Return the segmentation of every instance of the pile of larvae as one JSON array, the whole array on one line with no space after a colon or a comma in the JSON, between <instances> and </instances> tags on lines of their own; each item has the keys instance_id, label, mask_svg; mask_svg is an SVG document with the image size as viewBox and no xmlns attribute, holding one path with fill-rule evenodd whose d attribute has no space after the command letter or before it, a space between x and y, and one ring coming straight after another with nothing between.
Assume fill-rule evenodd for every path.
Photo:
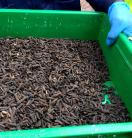
<instances>
[{"instance_id":1,"label":"pile of larvae","mask_svg":"<svg viewBox=\"0 0 132 138\"><path fill-rule=\"evenodd\" d=\"M115 92L113 88L104 89L103 83L109 81L109 76L107 67L103 57L102 52L98 43L94 41L66 40L62 39L40 39L30 38L26 39L10 38L2 38L0 41L0 131L9 130L15 130L36 128L57 127L67 126L92 124L116 122L126 122L130 120L128 113L124 105L119 97ZM111 103L102 104L106 93Z\"/></svg>"}]
</instances>

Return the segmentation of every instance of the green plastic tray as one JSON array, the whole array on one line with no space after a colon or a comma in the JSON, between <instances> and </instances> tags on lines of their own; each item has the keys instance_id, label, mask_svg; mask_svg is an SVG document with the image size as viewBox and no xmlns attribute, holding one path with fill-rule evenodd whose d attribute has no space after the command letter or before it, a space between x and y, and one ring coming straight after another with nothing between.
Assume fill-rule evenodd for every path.
<instances>
[{"instance_id":1,"label":"green plastic tray","mask_svg":"<svg viewBox=\"0 0 132 138\"><path fill-rule=\"evenodd\" d=\"M131 119L132 117L132 44L124 34L120 34L120 35L115 45L110 48L106 46L105 42L106 38L109 28L109 23L107 15L103 13L91 12L84 12L62 11L44 11L36 10L38 11L28 10L12 10L0 9L0 37L28 37L30 36L40 38L38 37L51 38L67 38L71 39L92 40L98 40L102 48L109 70L111 79L118 93L122 100L125 104L130 114ZM74 126L58 128L45 128L29 130L22 130L6 132L0 132L0 138L61 138L65 137L94 138L132 138L132 121L127 123L102 124L96 125Z\"/></svg>"}]
</instances>

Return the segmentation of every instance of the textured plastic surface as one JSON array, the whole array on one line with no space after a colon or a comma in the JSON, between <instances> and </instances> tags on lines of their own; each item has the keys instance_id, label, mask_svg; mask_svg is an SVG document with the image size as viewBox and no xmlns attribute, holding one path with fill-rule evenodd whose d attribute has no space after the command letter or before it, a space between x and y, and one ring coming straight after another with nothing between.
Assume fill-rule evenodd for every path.
<instances>
[{"instance_id":1,"label":"textured plastic surface","mask_svg":"<svg viewBox=\"0 0 132 138\"><path fill-rule=\"evenodd\" d=\"M0 23L0 29L2 33L0 33L0 37L5 37L9 36L16 37L30 37L28 36L37 37L46 37L51 38L55 37L60 38L67 38L86 39L91 39L96 40L98 36L100 26L103 18L103 14L95 13L93 12L88 16L87 12L82 12L84 13L78 12L68 12L62 11L64 12L56 11L46 11L39 10L35 11L31 10L9 10L1 9L0 12Z\"/></svg>"},{"instance_id":2,"label":"textured plastic surface","mask_svg":"<svg viewBox=\"0 0 132 138\"><path fill-rule=\"evenodd\" d=\"M112 48L108 48L105 43L106 36L109 28L109 23L106 15L102 13L88 12L79 12L57 11L42 11L20 10L0 10L0 37L28 37L30 36L35 37L58 38L83 39L81 40L99 40L108 65L112 81L117 91L124 102L130 113L132 118L132 85L132 45L122 33L116 43ZM61 138L65 137L94 138L132 138L132 122L127 123L103 124L97 125L75 126L59 128L53 128L43 129L14 131L6 132L0 132L0 138Z\"/></svg>"},{"instance_id":3,"label":"textured plastic surface","mask_svg":"<svg viewBox=\"0 0 132 138\"><path fill-rule=\"evenodd\" d=\"M120 34L120 35L116 43L110 48L106 46L105 41L104 41L107 35L107 33L109 29L108 20L107 16L105 16L104 21L100 30L99 41L106 59L108 67L109 67L109 71L111 76L111 79L119 95L122 99L130 113L131 119L132 117L132 44L124 34Z\"/></svg>"},{"instance_id":4,"label":"textured plastic surface","mask_svg":"<svg viewBox=\"0 0 132 138\"><path fill-rule=\"evenodd\" d=\"M0 138L61 138L76 137L85 138L83 137L90 138L125 138L131 138L132 136L131 132L132 130L132 123L122 123L118 124L108 124L104 125L102 124L98 125L94 125L78 126L67 127L57 128L38 129L34 130L25 130L21 131L5 132L1 132L0 134Z\"/></svg>"}]
</instances>

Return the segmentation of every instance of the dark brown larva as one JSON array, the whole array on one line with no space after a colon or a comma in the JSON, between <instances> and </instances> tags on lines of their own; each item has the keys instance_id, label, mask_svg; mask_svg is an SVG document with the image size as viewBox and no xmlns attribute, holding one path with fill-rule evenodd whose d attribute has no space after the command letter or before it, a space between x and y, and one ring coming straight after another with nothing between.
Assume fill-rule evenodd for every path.
<instances>
[{"instance_id":1,"label":"dark brown larva","mask_svg":"<svg viewBox=\"0 0 132 138\"><path fill-rule=\"evenodd\" d=\"M55 127L73 125L90 124L97 123L120 122L124 122L129 121L128 113L125 108L120 99L114 94L112 89L107 92L112 103L111 105L103 105L101 104L103 97L102 93L103 89L102 85L105 81L109 80L107 67L105 63L100 49L97 43L92 41L67 40L47 39L36 39L30 38L22 40L23 39L15 39L10 38L6 39L0 39L0 131L7 130L50 127Z\"/></svg>"}]
</instances>

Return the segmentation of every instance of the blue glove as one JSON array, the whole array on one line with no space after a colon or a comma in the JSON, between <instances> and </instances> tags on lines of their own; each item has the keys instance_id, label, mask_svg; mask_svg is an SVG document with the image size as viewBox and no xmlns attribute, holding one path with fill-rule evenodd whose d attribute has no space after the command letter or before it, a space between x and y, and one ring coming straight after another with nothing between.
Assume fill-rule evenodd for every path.
<instances>
[{"instance_id":1,"label":"blue glove","mask_svg":"<svg viewBox=\"0 0 132 138\"><path fill-rule=\"evenodd\" d=\"M109 33L108 34L106 42L108 46L112 45L116 40L118 36L121 32L125 33L128 37L132 36L132 14L130 13L130 9L128 5L124 2L116 2L112 4L109 9L108 14L111 25L111 28Z\"/></svg>"}]
</instances>

